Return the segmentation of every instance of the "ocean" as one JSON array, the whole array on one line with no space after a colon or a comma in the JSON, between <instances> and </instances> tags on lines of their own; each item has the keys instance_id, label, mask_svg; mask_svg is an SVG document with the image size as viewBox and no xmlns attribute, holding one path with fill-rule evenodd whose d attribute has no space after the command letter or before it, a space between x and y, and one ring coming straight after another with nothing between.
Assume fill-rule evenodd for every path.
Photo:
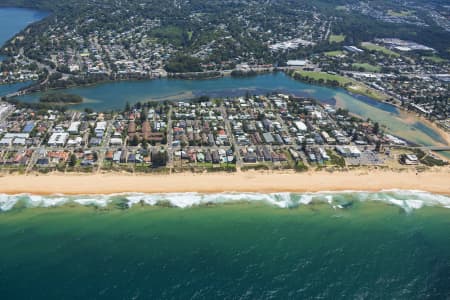
<instances>
[{"instance_id":1,"label":"ocean","mask_svg":"<svg viewBox=\"0 0 450 300\"><path fill-rule=\"evenodd\" d=\"M0 195L0 296L5 299L450 299L450 197L422 192L393 190L376 193L358 192L292 194L288 193L266 194L132 194L64 196Z\"/></svg>"}]
</instances>

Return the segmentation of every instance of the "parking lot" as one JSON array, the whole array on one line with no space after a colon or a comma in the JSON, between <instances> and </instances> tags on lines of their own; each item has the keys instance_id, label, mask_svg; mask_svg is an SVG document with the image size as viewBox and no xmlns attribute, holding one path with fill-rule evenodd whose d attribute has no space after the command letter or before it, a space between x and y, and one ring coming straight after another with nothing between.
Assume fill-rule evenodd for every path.
<instances>
[{"instance_id":1,"label":"parking lot","mask_svg":"<svg viewBox=\"0 0 450 300\"><path fill-rule=\"evenodd\" d=\"M386 162L384 158L382 156L384 155L371 151L373 150L365 150L367 151L362 151L360 156L358 157L351 157L345 158L347 166L348 165L362 165L375 166L384 165Z\"/></svg>"}]
</instances>

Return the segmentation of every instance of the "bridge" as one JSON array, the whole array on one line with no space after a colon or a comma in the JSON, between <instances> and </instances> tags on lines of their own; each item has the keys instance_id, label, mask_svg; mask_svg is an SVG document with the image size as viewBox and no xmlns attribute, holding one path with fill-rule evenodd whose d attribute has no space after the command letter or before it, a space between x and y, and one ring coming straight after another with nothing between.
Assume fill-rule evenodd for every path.
<instances>
[{"instance_id":1,"label":"bridge","mask_svg":"<svg viewBox=\"0 0 450 300\"><path fill-rule=\"evenodd\" d=\"M401 148L416 149L424 151L450 151L450 145L448 146L416 146L398 145L386 145L387 147L394 148Z\"/></svg>"},{"instance_id":2,"label":"bridge","mask_svg":"<svg viewBox=\"0 0 450 300\"><path fill-rule=\"evenodd\" d=\"M12 98L25 94L22 92L15 92L13 93L11 93L4 96L7 98Z\"/></svg>"},{"instance_id":3,"label":"bridge","mask_svg":"<svg viewBox=\"0 0 450 300\"><path fill-rule=\"evenodd\" d=\"M450 151L450 146L423 146L419 147L413 147L411 148L418 149L425 151Z\"/></svg>"}]
</instances>

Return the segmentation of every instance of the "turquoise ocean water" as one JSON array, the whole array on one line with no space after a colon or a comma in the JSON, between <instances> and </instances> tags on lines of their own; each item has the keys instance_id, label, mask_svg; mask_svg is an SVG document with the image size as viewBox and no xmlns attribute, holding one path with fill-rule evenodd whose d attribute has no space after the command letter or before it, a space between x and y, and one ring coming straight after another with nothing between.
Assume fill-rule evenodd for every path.
<instances>
[{"instance_id":1,"label":"turquoise ocean water","mask_svg":"<svg viewBox=\"0 0 450 300\"><path fill-rule=\"evenodd\" d=\"M157 195L131 194L99 196L55 196L47 197L20 195L0 196L0 294L5 299L449 299L450 292L450 197L436 195L414 191L385 191L378 193L351 192L341 193L290 194L161 194Z\"/></svg>"}]
</instances>

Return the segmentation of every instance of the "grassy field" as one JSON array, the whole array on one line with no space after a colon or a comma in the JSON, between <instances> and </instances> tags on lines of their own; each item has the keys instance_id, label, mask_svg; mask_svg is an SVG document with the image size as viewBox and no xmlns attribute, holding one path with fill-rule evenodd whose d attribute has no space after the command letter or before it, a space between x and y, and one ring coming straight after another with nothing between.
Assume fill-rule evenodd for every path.
<instances>
[{"instance_id":1,"label":"grassy field","mask_svg":"<svg viewBox=\"0 0 450 300\"><path fill-rule=\"evenodd\" d=\"M337 35L331 34L329 37L329 42L334 43L332 42L339 43L344 41L346 36L344 35Z\"/></svg>"},{"instance_id":2,"label":"grassy field","mask_svg":"<svg viewBox=\"0 0 450 300\"><path fill-rule=\"evenodd\" d=\"M376 51L381 52L387 55L396 57L400 57L400 54L397 53L384 47L368 42L364 42L361 44L362 48L363 48L370 51Z\"/></svg>"},{"instance_id":3,"label":"grassy field","mask_svg":"<svg viewBox=\"0 0 450 300\"><path fill-rule=\"evenodd\" d=\"M181 43L183 30L181 27L175 26L164 26L152 30L152 37L154 37L158 39L159 42L161 40L166 41L172 43L179 44Z\"/></svg>"},{"instance_id":4,"label":"grassy field","mask_svg":"<svg viewBox=\"0 0 450 300\"><path fill-rule=\"evenodd\" d=\"M385 95L358 82L357 82L353 84L345 87L347 91L357 94L363 95L377 100L382 101L386 100L388 97Z\"/></svg>"},{"instance_id":5,"label":"grassy field","mask_svg":"<svg viewBox=\"0 0 450 300\"><path fill-rule=\"evenodd\" d=\"M435 63L442 63L447 62L447 60L438 56L434 55L430 56L424 56L422 57L423 59L431 61Z\"/></svg>"},{"instance_id":6,"label":"grassy field","mask_svg":"<svg viewBox=\"0 0 450 300\"><path fill-rule=\"evenodd\" d=\"M323 53L327 56L334 57L344 55L344 52L339 50L335 50L337 51L330 51Z\"/></svg>"},{"instance_id":7,"label":"grassy field","mask_svg":"<svg viewBox=\"0 0 450 300\"><path fill-rule=\"evenodd\" d=\"M352 66L359 69L360 68L364 69L364 71L371 72L377 72L381 71L381 67L372 65L367 63L353 63Z\"/></svg>"},{"instance_id":8,"label":"grassy field","mask_svg":"<svg viewBox=\"0 0 450 300\"><path fill-rule=\"evenodd\" d=\"M412 15L413 12L408 10L402 11L400 11L388 10L388 14L389 16L398 17L403 17Z\"/></svg>"},{"instance_id":9,"label":"grassy field","mask_svg":"<svg viewBox=\"0 0 450 300\"><path fill-rule=\"evenodd\" d=\"M353 79L346 77L322 72L306 71L301 70L295 72L305 77L307 77L315 80L319 80L321 79L325 81L330 80L330 81L335 80L339 83L340 86L344 88L350 92L357 94L364 95L377 100L386 100L387 96Z\"/></svg>"},{"instance_id":10,"label":"grassy field","mask_svg":"<svg viewBox=\"0 0 450 300\"><path fill-rule=\"evenodd\" d=\"M305 71L301 70L303 71L296 71L301 75L315 80L319 80L321 79L325 81L328 80L336 80L342 86L346 85L347 84L353 83L353 80L349 78L338 75L328 74L330 73L319 72L309 71Z\"/></svg>"}]
</instances>

